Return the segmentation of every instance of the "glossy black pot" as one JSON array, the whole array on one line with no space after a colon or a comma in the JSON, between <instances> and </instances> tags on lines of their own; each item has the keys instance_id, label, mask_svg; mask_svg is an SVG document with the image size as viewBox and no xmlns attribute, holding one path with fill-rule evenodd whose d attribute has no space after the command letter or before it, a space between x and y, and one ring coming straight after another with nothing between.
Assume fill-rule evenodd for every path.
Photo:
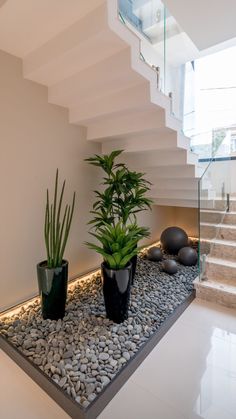
<instances>
[{"instance_id":1,"label":"glossy black pot","mask_svg":"<svg viewBox=\"0 0 236 419\"><path fill-rule=\"evenodd\" d=\"M130 262L126 268L118 270L111 269L107 267L105 263L102 263L101 268L102 275L103 281L103 290L106 312L108 318L116 323L121 323L128 318L128 313L130 297L131 282L132 266Z\"/></svg>"},{"instance_id":2,"label":"glossy black pot","mask_svg":"<svg viewBox=\"0 0 236 419\"><path fill-rule=\"evenodd\" d=\"M37 271L39 291L41 300L42 315L44 319L58 320L63 318L65 314L65 308L67 295L68 273L68 261L63 260L62 266L57 268L47 268L47 261L43 261L37 265Z\"/></svg>"},{"instance_id":3,"label":"glossy black pot","mask_svg":"<svg viewBox=\"0 0 236 419\"><path fill-rule=\"evenodd\" d=\"M131 269L131 284L135 283L134 282L134 279L136 271L137 261L137 255L136 255L132 257L130 261L131 263L132 268Z\"/></svg>"}]
</instances>

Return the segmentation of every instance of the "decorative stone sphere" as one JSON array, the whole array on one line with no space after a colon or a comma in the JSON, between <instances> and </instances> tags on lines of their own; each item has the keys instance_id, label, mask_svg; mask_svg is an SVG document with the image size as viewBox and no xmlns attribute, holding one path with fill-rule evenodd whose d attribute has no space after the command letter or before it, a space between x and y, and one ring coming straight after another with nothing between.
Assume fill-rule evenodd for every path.
<instances>
[{"instance_id":1,"label":"decorative stone sphere","mask_svg":"<svg viewBox=\"0 0 236 419\"><path fill-rule=\"evenodd\" d=\"M178 267L176 261L171 259L170 259L163 261L163 268L164 272L168 273L168 274L172 275L176 273L177 273L178 269Z\"/></svg>"},{"instance_id":2,"label":"decorative stone sphere","mask_svg":"<svg viewBox=\"0 0 236 419\"><path fill-rule=\"evenodd\" d=\"M169 227L162 232L160 240L163 248L167 253L174 254L178 254L178 251L183 247L189 246L188 245L188 237L185 231L182 229L178 227Z\"/></svg>"},{"instance_id":3,"label":"decorative stone sphere","mask_svg":"<svg viewBox=\"0 0 236 419\"><path fill-rule=\"evenodd\" d=\"M155 261L158 262L162 260L163 256L161 249L158 247L154 246L154 247L149 248L147 252L147 259L151 261Z\"/></svg>"},{"instance_id":4,"label":"decorative stone sphere","mask_svg":"<svg viewBox=\"0 0 236 419\"><path fill-rule=\"evenodd\" d=\"M187 246L189 247L184 247L179 250L178 255L178 261L182 264L186 266L192 266L196 264L197 262L198 256L196 250L191 247Z\"/></svg>"}]
</instances>

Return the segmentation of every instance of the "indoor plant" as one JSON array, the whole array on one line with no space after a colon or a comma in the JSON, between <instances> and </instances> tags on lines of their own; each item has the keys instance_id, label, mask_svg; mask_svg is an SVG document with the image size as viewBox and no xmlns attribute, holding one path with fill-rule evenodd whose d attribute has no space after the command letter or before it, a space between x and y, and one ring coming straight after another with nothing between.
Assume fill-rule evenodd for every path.
<instances>
[{"instance_id":1,"label":"indoor plant","mask_svg":"<svg viewBox=\"0 0 236 419\"><path fill-rule=\"evenodd\" d=\"M100 167L105 173L103 180L104 191L95 191L97 199L94 204L91 213L93 214L93 218L90 222L93 226L95 230L105 223L113 224L120 220L125 226L128 222L136 224L137 221L136 214L141 211L151 208L152 200L146 197L146 193L150 190L151 183L144 179L144 174L135 171L131 171L122 163L116 163L115 159L121 154L123 150L116 150L108 155L101 156L96 155L86 160L91 164ZM132 278L134 277L137 259L137 253L131 258L132 266ZM148 229L142 229L139 236L139 240L149 236Z\"/></svg>"},{"instance_id":2,"label":"indoor plant","mask_svg":"<svg viewBox=\"0 0 236 419\"><path fill-rule=\"evenodd\" d=\"M68 261L63 259L65 249L67 242L73 215L75 203L75 192L74 192L71 206L67 204L64 209L63 216L61 216L63 198L65 187L65 179L64 181L59 196L58 193L58 168L56 174L53 203L50 203L48 189L47 193L45 214L44 235L47 255L47 259L37 265L37 271L39 291L41 299L42 313L44 319L49 319L56 320L64 317L67 293L68 273Z\"/></svg>"},{"instance_id":3,"label":"indoor plant","mask_svg":"<svg viewBox=\"0 0 236 419\"><path fill-rule=\"evenodd\" d=\"M89 247L102 255L104 260L101 266L101 269L103 281L103 292L107 317L117 323L121 323L128 318L128 309L129 305L132 268L130 261L133 256L137 254L137 242L142 231L142 229L136 225L131 225L125 226L120 220L115 226L106 223L102 226L98 226L96 233L90 233L100 242L100 246L93 243L86 243Z\"/></svg>"}]
</instances>

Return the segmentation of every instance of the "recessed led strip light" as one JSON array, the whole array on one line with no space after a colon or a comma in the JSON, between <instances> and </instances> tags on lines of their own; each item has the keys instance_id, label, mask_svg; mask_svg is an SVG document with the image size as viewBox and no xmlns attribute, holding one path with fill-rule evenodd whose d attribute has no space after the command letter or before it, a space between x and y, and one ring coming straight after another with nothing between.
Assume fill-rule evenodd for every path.
<instances>
[{"instance_id":1,"label":"recessed led strip light","mask_svg":"<svg viewBox=\"0 0 236 419\"><path fill-rule=\"evenodd\" d=\"M73 291L75 287L79 284L81 288L82 287L85 286L86 282L94 280L101 273L100 269L96 269L89 273L80 276L70 280L68 284L68 290L69 290ZM4 311L5 312L0 313L0 319L3 317L8 318L18 313L22 308L22 307L26 308L30 306L32 304L36 304L34 303L39 302L39 296L37 296L30 299L28 300L15 306L14 307ZM160 241L155 242L148 245L144 246L140 251L141 255L146 253L148 249L149 249L154 246L160 246ZM197 241L198 240L194 237L190 237L189 235L189 239L193 241Z\"/></svg>"}]
</instances>

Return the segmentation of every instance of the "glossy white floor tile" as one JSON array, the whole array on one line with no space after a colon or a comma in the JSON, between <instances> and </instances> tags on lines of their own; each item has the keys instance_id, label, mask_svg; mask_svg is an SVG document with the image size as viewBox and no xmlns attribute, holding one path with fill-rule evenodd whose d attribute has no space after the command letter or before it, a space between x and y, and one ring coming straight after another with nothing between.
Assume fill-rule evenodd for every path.
<instances>
[{"instance_id":1,"label":"glossy white floor tile","mask_svg":"<svg viewBox=\"0 0 236 419\"><path fill-rule=\"evenodd\" d=\"M236 419L236 312L208 303L195 300L147 358L129 380L128 387L130 394L134 393L137 386L155 398L157 407L172 413L172 419L180 418L185 419ZM105 419L109 417L114 419L129 418L134 412L132 405L136 403L134 398L128 403L128 398L122 410L122 415L113 415L121 404L122 397L124 401L125 386L99 417ZM146 414L142 418L169 419L168 413L160 415L156 409L156 415L152 416Z\"/></svg>"},{"instance_id":2,"label":"glossy white floor tile","mask_svg":"<svg viewBox=\"0 0 236 419\"><path fill-rule=\"evenodd\" d=\"M182 415L177 412L171 405L160 400L158 396L154 395L144 388L129 380L99 417L99 419L183 419Z\"/></svg>"},{"instance_id":3,"label":"glossy white floor tile","mask_svg":"<svg viewBox=\"0 0 236 419\"><path fill-rule=\"evenodd\" d=\"M4 353L0 350L0 419L69 419L69 416L42 390Z\"/></svg>"},{"instance_id":4,"label":"glossy white floor tile","mask_svg":"<svg viewBox=\"0 0 236 419\"><path fill-rule=\"evenodd\" d=\"M100 415L98 419L236 419L236 312L228 309L205 302L195 300L165 336ZM67 415L4 354L0 352L0 419L68 419ZM11 402L14 394L14 403Z\"/></svg>"}]
</instances>

